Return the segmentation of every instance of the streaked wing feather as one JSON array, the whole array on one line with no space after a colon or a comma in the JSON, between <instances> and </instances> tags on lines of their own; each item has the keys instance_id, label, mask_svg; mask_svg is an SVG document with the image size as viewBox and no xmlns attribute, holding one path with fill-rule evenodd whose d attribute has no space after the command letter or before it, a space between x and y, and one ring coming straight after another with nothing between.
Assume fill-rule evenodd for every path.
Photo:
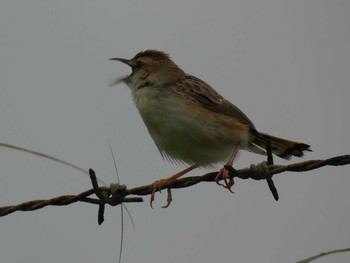
<instances>
[{"instance_id":1,"label":"streaked wing feather","mask_svg":"<svg viewBox=\"0 0 350 263\"><path fill-rule=\"evenodd\" d=\"M186 75L186 77L180 80L176 84L176 88L175 92L194 102L199 104L207 109L217 113L226 115L236 119L242 123L247 125L254 129L255 129L253 124L245 114L237 107L224 98L209 85L203 81L195 77L190 75Z\"/></svg>"}]
</instances>

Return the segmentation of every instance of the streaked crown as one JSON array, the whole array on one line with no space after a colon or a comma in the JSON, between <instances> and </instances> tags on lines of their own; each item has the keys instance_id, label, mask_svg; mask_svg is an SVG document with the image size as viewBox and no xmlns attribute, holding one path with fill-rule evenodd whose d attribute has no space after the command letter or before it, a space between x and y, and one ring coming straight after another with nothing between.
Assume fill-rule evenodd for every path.
<instances>
[{"instance_id":1,"label":"streaked crown","mask_svg":"<svg viewBox=\"0 0 350 263\"><path fill-rule=\"evenodd\" d=\"M146 83L150 85L165 85L174 82L186 74L171 60L169 55L161 51L153 50L146 50L138 53L130 60L121 58L113 58L110 60L117 60L122 62L128 65L132 68L132 74L125 79L125 81L130 83L136 87L144 85Z\"/></svg>"}]
</instances>

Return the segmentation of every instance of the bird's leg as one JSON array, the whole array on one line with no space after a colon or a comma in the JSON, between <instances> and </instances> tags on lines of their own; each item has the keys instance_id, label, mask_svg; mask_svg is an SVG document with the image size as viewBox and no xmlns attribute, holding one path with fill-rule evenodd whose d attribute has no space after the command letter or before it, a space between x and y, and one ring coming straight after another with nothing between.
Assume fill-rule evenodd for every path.
<instances>
[{"instance_id":1,"label":"bird's leg","mask_svg":"<svg viewBox=\"0 0 350 263\"><path fill-rule=\"evenodd\" d=\"M189 172L197 167L196 165L193 165L168 178L158 180L151 184L151 189L152 189L150 202L150 206L153 208L152 204L155 198L155 192L158 191L160 192L163 187L173 182L185 174ZM167 199L167 204L161 207L163 208L167 208L170 204L172 201L172 195L171 190L169 187L167 190L168 194Z\"/></svg>"},{"instance_id":2,"label":"bird's leg","mask_svg":"<svg viewBox=\"0 0 350 263\"><path fill-rule=\"evenodd\" d=\"M228 189L229 191L233 193L233 192L231 189L231 188L234 184L234 182L233 178L230 177L229 172L225 167L223 167L215 178L216 183L223 186L223 187ZM240 144L237 144L231 156L226 165L231 166L232 166L234 160L240 148ZM223 179L224 180L224 184L221 184L219 181Z\"/></svg>"}]
</instances>

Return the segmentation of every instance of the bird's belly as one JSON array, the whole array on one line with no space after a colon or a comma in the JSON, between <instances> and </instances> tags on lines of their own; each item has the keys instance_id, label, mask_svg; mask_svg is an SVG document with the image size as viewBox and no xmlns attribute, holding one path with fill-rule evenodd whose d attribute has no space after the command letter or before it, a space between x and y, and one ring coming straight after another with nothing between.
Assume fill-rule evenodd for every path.
<instances>
[{"instance_id":1,"label":"bird's belly","mask_svg":"<svg viewBox=\"0 0 350 263\"><path fill-rule=\"evenodd\" d=\"M226 161L237 144L246 144L248 140L248 136L247 127L241 124L229 117L218 114L204 108L200 107L192 102L188 102L184 100L177 100L173 98L162 98L160 102L158 98L154 98L150 100L138 101L137 106L150 134L162 155L167 159L190 164L195 164L199 166L208 166L215 163Z\"/></svg>"}]
</instances>

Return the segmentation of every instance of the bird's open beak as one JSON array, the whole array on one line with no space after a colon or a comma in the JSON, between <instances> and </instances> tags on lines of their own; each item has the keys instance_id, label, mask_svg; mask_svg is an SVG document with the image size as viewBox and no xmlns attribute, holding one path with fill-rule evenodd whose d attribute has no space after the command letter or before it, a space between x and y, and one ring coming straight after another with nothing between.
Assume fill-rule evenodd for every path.
<instances>
[{"instance_id":1,"label":"bird's open beak","mask_svg":"<svg viewBox=\"0 0 350 263\"><path fill-rule=\"evenodd\" d=\"M113 79L110 83L110 87L114 86L120 83L127 82L129 78L133 73L132 72L130 76L125 76ZM131 60L126 59L122 58L111 58L108 60L119 61L125 64L126 64L132 68L133 68L133 61Z\"/></svg>"},{"instance_id":2,"label":"bird's open beak","mask_svg":"<svg viewBox=\"0 0 350 263\"><path fill-rule=\"evenodd\" d=\"M108 60L114 60L119 61L128 65L131 66L131 60L120 58L111 58Z\"/></svg>"}]
</instances>

